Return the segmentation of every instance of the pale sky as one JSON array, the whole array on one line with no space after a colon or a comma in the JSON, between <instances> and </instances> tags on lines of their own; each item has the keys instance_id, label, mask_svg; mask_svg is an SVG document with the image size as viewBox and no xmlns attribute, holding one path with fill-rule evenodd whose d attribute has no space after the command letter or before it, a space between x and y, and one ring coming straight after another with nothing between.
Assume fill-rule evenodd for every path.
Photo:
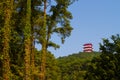
<instances>
[{"instance_id":1,"label":"pale sky","mask_svg":"<svg viewBox=\"0 0 120 80\"><path fill-rule=\"evenodd\" d=\"M110 38L112 34L113 35L120 34L120 0L79 0L73 4L69 7L69 12L70 10L73 16L73 21L72 19L71 24L74 29L71 34L71 36L67 38L64 44L61 44L60 38L56 37L54 37L51 39L61 45L60 49L54 50L53 48L49 48L49 50L56 56L54 57L65 56L75 53L82 52L83 50L83 44L88 43L92 43L94 51L99 51L99 43L103 42L102 41L102 38ZM40 47L38 46L37 46L38 48Z\"/></svg>"}]
</instances>

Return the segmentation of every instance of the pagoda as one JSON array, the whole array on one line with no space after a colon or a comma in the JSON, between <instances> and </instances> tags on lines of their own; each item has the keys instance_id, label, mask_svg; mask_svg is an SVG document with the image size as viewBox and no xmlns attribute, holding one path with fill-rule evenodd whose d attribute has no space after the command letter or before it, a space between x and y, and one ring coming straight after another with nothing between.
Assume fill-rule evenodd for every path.
<instances>
[{"instance_id":1,"label":"pagoda","mask_svg":"<svg viewBox=\"0 0 120 80\"><path fill-rule=\"evenodd\" d=\"M93 47L92 43L87 43L83 45L83 52L92 52L93 51Z\"/></svg>"}]
</instances>

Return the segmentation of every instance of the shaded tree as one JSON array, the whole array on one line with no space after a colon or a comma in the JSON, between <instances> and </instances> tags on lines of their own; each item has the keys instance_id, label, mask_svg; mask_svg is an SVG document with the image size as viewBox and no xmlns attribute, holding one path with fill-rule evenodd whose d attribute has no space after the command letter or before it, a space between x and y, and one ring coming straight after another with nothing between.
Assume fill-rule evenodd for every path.
<instances>
[{"instance_id":1,"label":"shaded tree","mask_svg":"<svg viewBox=\"0 0 120 80\"><path fill-rule=\"evenodd\" d=\"M42 24L40 30L39 39L38 39L42 46L42 50L41 48L43 55L42 53L42 58L41 69L40 67L41 72L40 74L41 80L44 80L45 78L45 70L46 56L46 52L48 47L51 46L56 48L60 47L59 46L50 40L52 34L55 33L59 34L61 38L63 44L65 39L65 38L70 36L70 34L73 28L70 25L70 19L72 19L72 17L71 13L67 10L68 6L72 4L75 0L67 0L65 1L61 0L57 0L53 1L55 2L55 4L50 6L50 8L47 8L47 2L48 2L47 0L43 0L44 7L43 20L42 22L44 23ZM50 14L46 12L47 11L51 12L50 13Z\"/></svg>"},{"instance_id":2,"label":"shaded tree","mask_svg":"<svg viewBox=\"0 0 120 80\"><path fill-rule=\"evenodd\" d=\"M58 70L55 68L53 69L51 66L56 64L49 62L47 62L47 55L49 54L47 50L48 46L49 47L59 48L59 45L53 42L52 43L51 36L55 33L59 34L61 39L62 43L64 43L65 38L70 36L70 34L73 28L70 25L70 20L72 19L72 15L68 10L68 6L72 4L75 0L65 0L67 1L59 0L54 0L55 4L51 5L48 9L48 4L50 0L9 0L5 1L1 0L0 3L0 47L0 67L3 67L1 68L0 69L0 79L2 79L2 75L3 73L5 77L6 75L6 79L11 78L16 80L19 79L32 80L36 79L36 75L38 78L38 75L40 80L50 79L55 80L56 78L58 79L56 71L54 73L54 70L55 69ZM41 53L42 57L40 57L41 62L39 63L36 63L37 59L34 57L38 55L36 54L35 53L35 44L34 46L35 41L37 41L41 44L42 48L41 50L42 54ZM9 77L8 73L12 74L10 78ZM14 3L14 11L13 8L13 1ZM52 69L53 71L50 71L50 69ZM44 10L43 7L43 3L44 5ZM8 65L7 66L7 67L4 66ZM53 77L54 75L55 77L55 78ZM50 57L49 60L50 61Z\"/></svg>"},{"instance_id":3,"label":"shaded tree","mask_svg":"<svg viewBox=\"0 0 120 80\"><path fill-rule=\"evenodd\" d=\"M92 60L91 64L88 69L85 79L88 80L119 80L120 76L119 77L120 71L120 64L119 60L120 56L120 45L119 47L120 43L120 39L119 35L114 36L114 34L111 38L112 41L111 41L107 39L103 39L103 44L100 44L100 50L102 51L102 55L101 53L100 57L98 57Z\"/></svg>"},{"instance_id":4,"label":"shaded tree","mask_svg":"<svg viewBox=\"0 0 120 80\"><path fill-rule=\"evenodd\" d=\"M2 48L3 60L2 64L3 62L3 79L5 80L9 80L11 75L10 68L10 58L9 53L10 49L9 51L10 45L9 44L10 40L11 36L10 38L11 30L11 19L13 8L13 4L14 0L7 0L3 2L2 3L3 8L2 6L3 9L2 10L4 9L3 16L3 23L2 34L3 32L2 37L3 35L2 40Z\"/></svg>"},{"instance_id":5,"label":"shaded tree","mask_svg":"<svg viewBox=\"0 0 120 80\"><path fill-rule=\"evenodd\" d=\"M45 66L46 64L45 68L46 66L46 71L45 80L60 80L60 70L58 66L58 63L56 59L52 53L48 51L47 50L46 58L46 62ZM41 63L42 51L36 51L35 61L36 65L36 70L37 72L40 67L39 64ZM35 76L35 80L39 79L39 76Z\"/></svg>"},{"instance_id":6,"label":"shaded tree","mask_svg":"<svg viewBox=\"0 0 120 80\"><path fill-rule=\"evenodd\" d=\"M24 79L27 80L31 80L30 71L31 71L30 66L30 57L31 49L30 51L31 47L30 48L31 44L31 0L27 0L26 5L26 10L25 23L24 34L24 38L25 52L24 58L25 62L25 75Z\"/></svg>"},{"instance_id":7,"label":"shaded tree","mask_svg":"<svg viewBox=\"0 0 120 80\"><path fill-rule=\"evenodd\" d=\"M59 47L58 45L51 41L51 35L55 33L59 34L61 38L63 44L65 39L65 38L70 36L70 34L73 28L70 25L70 19L72 19L72 14L67 10L68 6L72 4L75 0L65 0L67 1L59 0L55 0L55 2L54 0L55 4L50 6L50 8L47 8L47 4L49 0L43 0L44 9L43 10L43 16L40 17L38 21L39 23L39 21L42 22L42 23L39 28L38 35L39 35L38 39L40 44L41 44L42 48L41 50L43 54L42 55L41 62L42 60L40 71L41 71L40 75L40 79L43 80L45 79L45 70L46 56L47 48L50 46L57 48ZM49 13L45 12L48 11L49 11Z\"/></svg>"}]
</instances>

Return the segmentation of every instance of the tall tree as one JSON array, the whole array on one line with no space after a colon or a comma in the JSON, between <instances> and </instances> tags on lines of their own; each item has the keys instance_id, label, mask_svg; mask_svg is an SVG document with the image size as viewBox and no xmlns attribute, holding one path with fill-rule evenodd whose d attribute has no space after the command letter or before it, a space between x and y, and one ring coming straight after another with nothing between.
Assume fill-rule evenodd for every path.
<instances>
[{"instance_id":1,"label":"tall tree","mask_svg":"<svg viewBox=\"0 0 120 80\"><path fill-rule=\"evenodd\" d=\"M30 73L31 72L30 65L30 60L31 46L30 48L31 44L31 0L27 0L26 9L26 15L25 22L24 35L24 40L25 50L25 54L24 58L25 62L25 74L24 79L27 80L31 80Z\"/></svg>"},{"instance_id":2,"label":"tall tree","mask_svg":"<svg viewBox=\"0 0 120 80\"><path fill-rule=\"evenodd\" d=\"M31 24L31 79L34 80L35 77L33 77L39 73L35 73L39 71L36 71L35 64L35 54L36 56L35 49L35 44L36 36L35 33L36 35L36 30L35 30L37 25L41 25L35 20L40 19L38 18L42 16L40 16L42 11L42 13L44 12L39 9L41 4L42 4L42 0L38 1L40 0L32 0L31 7L31 19L32 17Z\"/></svg>"},{"instance_id":3,"label":"tall tree","mask_svg":"<svg viewBox=\"0 0 120 80\"><path fill-rule=\"evenodd\" d=\"M23 79L24 75L24 51L25 53L24 48L24 38L23 34L24 36L23 32L25 25L24 27L25 23L25 15L26 17L25 12L26 2L23 2L23 0L13 0L15 1L14 4L14 9L12 17L12 21L11 34L10 49L10 54L11 62L10 60L11 68L12 75L11 79L16 80Z\"/></svg>"},{"instance_id":4,"label":"tall tree","mask_svg":"<svg viewBox=\"0 0 120 80\"><path fill-rule=\"evenodd\" d=\"M45 66L46 62L46 55L47 51L46 46L47 46L46 39L46 12L47 4L47 0L44 0L44 14L43 19L44 17L43 26L43 27L41 31L42 31L42 38L41 36L42 44L42 54L41 61L40 74L40 80L45 80L45 68L46 64Z\"/></svg>"},{"instance_id":5,"label":"tall tree","mask_svg":"<svg viewBox=\"0 0 120 80\"><path fill-rule=\"evenodd\" d=\"M10 40L11 26L10 27L11 22L11 18L12 14L13 4L14 0L8 0L4 1L4 6L3 4L4 12L4 19L3 34L3 47L2 51L3 55L3 79L6 80L10 80L10 73L11 75L10 68L10 63L9 50L10 46L9 45Z\"/></svg>"},{"instance_id":6,"label":"tall tree","mask_svg":"<svg viewBox=\"0 0 120 80\"><path fill-rule=\"evenodd\" d=\"M44 5L44 9L43 24L41 27L40 32L40 42L42 46L42 51L41 66L40 70L41 70L40 78L41 80L45 80L45 68L46 60L47 48L50 46L57 48L59 47L58 45L51 41L50 40L52 34L55 33L59 33L57 34L61 35L62 44L63 42L64 44L64 39L69 36L70 36L71 30L72 32L72 27L70 25L70 19L72 19L72 17L71 13L67 10L68 6L74 2L76 0L67 0L65 1L61 0L57 0L53 1L57 3L55 5L51 5L49 10L49 8L47 8L48 4L46 3L50 3L48 1L52 2L50 1L52 0L43 0ZM46 12L47 11L51 12L50 13L50 14ZM57 26L60 25L59 27Z\"/></svg>"}]
</instances>

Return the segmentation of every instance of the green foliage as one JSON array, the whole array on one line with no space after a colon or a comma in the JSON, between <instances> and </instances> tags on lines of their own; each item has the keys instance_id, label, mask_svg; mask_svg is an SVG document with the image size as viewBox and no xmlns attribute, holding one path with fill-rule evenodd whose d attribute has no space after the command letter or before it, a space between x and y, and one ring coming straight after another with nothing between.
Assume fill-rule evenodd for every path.
<instances>
[{"instance_id":1,"label":"green foliage","mask_svg":"<svg viewBox=\"0 0 120 80\"><path fill-rule=\"evenodd\" d=\"M58 65L59 63L58 67L59 65L61 72L61 80L84 80L84 78L87 68L90 63L91 60L95 57L99 56L101 54L97 52L88 53L84 53L80 52L80 53L74 54L67 56L63 57L59 57L57 60L58 60Z\"/></svg>"},{"instance_id":2,"label":"green foliage","mask_svg":"<svg viewBox=\"0 0 120 80\"><path fill-rule=\"evenodd\" d=\"M45 75L46 79L47 80L60 80L60 72L59 74L60 70L58 66L58 63L56 59L53 54L50 53L52 52L47 52L46 59L46 77ZM36 65L36 70L40 68L39 64L41 63L41 59L42 55L41 57L42 53L41 51L36 51L35 61ZM36 78L38 78L40 77L36 75Z\"/></svg>"},{"instance_id":3,"label":"green foliage","mask_svg":"<svg viewBox=\"0 0 120 80\"><path fill-rule=\"evenodd\" d=\"M52 41L51 40L53 34L58 34L61 39L62 43L64 43L65 39L66 38L70 36L73 29L71 25L70 26L70 21L73 17L70 11L68 11L68 7L74 2L77 0L54 0L55 4L52 4L46 8L47 13L45 15L43 9L43 4L45 0L31 0L30 0L26 6L27 0L13 0L14 2L14 6L9 6L13 4L8 4L13 1L11 0L0 0L0 80L3 80L3 73L5 70L6 74L4 73L5 74L6 78L10 75L10 79L13 80L23 80L24 76L30 76L29 79L33 76L32 80L39 80L40 75L40 71L42 60L42 52L35 49L35 41L38 41L42 46L42 48L44 44L44 49L46 53L45 57L43 58L46 58L46 62L42 62L46 65L45 67L46 71L45 80L98 80L119 80L120 78L120 60L119 62L120 56L120 36L118 35L114 36L114 35L111 37L112 41L111 41L107 39L103 39L103 43L101 44L100 45L100 49L102 53L101 56L98 52L88 53L78 53L63 57L60 57L56 59L53 54L48 51L47 50L48 47L54 47L55 49L60 47L59 45ZM30 56L26 58L26 61L30 60L28 61L32 64L27 65L29 68L29 70L26 69L30 73L25 75L25 65L24 64L28 62L24 61L25 55L26 56L25 53L30 53L26 55ZM53 1L51 0L46 0L49 3L48 1ZM30 62L34 62L33 64ZM34 69L32 65L34 65ZM7 73L8 76L6 76ZM31 59L34 58L36 59ZM7 68L6 66L7 63Z\"/></svg>"},{"instance_id":4,"label":"green foliage","mask_svg":"<svg viewBox=\"0 0 120 80\"><path fill-rule=\"evenodd\" d=\"M111 38L112 41L111 41L107 39L103 39L103 44L100 44L100 48L102 52L102 54L98 57L93 59L91 63L91 65L89 65L87 73L85 79L88 80L119 80L120 78L120 74L119 76L120 72L120 61L119 63L120 55L120 48L119 43L120 45L120 39L119 35L114 36L114 34Z\"/></svg>"},{"instance_id":5,"label":"green foliage","mask_svg":"<svg viewBox=\"0 0 120 80\"><path fill-rule=\"evenodd\" d=\"M6 59L10 59L9 60L10 65L9 65L11 73L11 77L9 77L13 80L21 80L26 76L24 73L25 71L25 65L23 64L28 63L24 61L24 59L26 55L25 53L29 53L29 58L27 58L26 59L27 62L28 60L32 61L31 56L34 54L31 53L40 53L40 54L35 54L35 70L32 70L33 68L30 70L26 70L27 71L32 71L27 75L32 75L36 78L34 79L37 80L39 79L40 72L41 60L42 57L36 57L42 54L39 51L34 52L35 48L34 42L35 44L36 42L34 41L38 41L38 43L43 44L44 41L46 41L45 46L46 48L50 47L59 48L60 46L52 41L51 40L53 34L56 33L60 35L62 42L63 43L66 37L69 37L73 28L70 25L70 21L72 18L72 14L68 11L68 7L76 0L65 0L67 1L59 0L54 0L55 4L53 4L47 7L47 12L45 17L43 20L44 13L43 8L43 4L44 0L31 0L27 6L27 1L29 0L13 0L14 4L15 5L10 7L8 3L12 1L12 0L7 1L1 0L0 1L0 47L0 78L1 80L3 79L2 75L3 71L3 58L6 56L3 56L3 52L1 51L5 51L9 54L6 54L10 57ZM47 71L46 76L47 80L60 80L60 74L61 76L60 70L58 66L58 63L52 54L50 53L47 54L46 71ZM4 8L10 8L14 9L10 11L10 18L11 18L10 21L5 20L5 18L9 18L9 17L5 17L4 11L5 12L7 10ZM4 47L7 45L2 46L4 42L6 42L8 46L6 47L10 50L3 50L3 46ZM9 23L9 27L2 28L6 25L4 25L5 21L8 26ZM3 37L3 36L8 36L4 38ZM32 64L28 66L31 67ZM47 53L47 49L45 49L46 51ZM47 57L48 55L50 58ZM4 35L2 34L5 33ZM48 1L50 0L46 0Z\"/></svg>"}]
</instances>

